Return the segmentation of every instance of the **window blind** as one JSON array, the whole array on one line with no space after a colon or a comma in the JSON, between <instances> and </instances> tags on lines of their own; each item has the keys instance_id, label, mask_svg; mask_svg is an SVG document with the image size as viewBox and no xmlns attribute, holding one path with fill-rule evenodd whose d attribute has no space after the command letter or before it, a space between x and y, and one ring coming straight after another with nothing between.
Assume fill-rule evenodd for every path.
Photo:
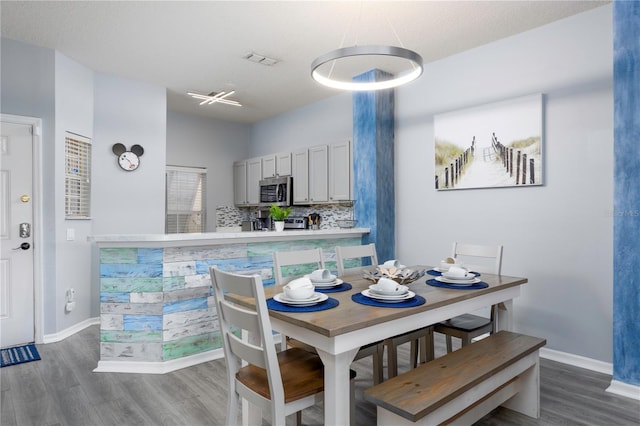
<instances>
[{"instance_id":1,"label":"window blind","mask_svg":"<svg viewBox=\"0 0 640 426\"><path fill-rule=\"evenodd\" d=\"M206 190L207 170L203 168L168 166L166 170L166 215L165 230L166 234L177 233L197 233L205 231L206 223Z\"/></svg>"},{"instance_id":2,"label":"window blind","mask_svg":"<svg viewBox=\"0 0 640 426\"><path fill-rule=\"evenodd\" d=\"M91 187L91 139L68 132L66 132L65 143L65 219L85 219L90 217Z\"/></svg>"}]
</instances>

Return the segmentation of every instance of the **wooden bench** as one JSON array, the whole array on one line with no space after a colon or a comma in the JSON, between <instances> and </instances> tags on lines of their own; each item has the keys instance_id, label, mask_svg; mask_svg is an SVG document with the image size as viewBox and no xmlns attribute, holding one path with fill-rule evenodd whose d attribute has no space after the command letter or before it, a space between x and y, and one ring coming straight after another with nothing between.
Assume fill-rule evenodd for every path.
<instances>
[{"instance_id":1,"label":"wooden bench","mask_svg":"<svg viewBox=\"0 0 640 426\"><path fill-rule=\"evenodd\" d=\"M539 418L539 361L538 350L546 344L547 340L506 331L501 331L486 338L443 356L366 390L365 399L377 404L377 425L406 425L411 424L428 425L453 424L470 425L500 405L535 418Z\"/></svg>"}]
</instances>

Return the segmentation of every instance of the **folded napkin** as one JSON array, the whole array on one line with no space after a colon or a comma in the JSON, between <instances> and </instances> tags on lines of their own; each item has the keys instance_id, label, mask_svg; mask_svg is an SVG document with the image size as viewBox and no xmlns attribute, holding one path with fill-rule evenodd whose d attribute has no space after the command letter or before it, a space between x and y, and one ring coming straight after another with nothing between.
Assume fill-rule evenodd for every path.
<instances>
[{"instance_id":1,"label":"folded napkin","mask_svg":"<svg viewBox=\"0 0 640 426\"><path fill-rule=\"evenodd\" d=\"M309 276L311 280L318 281L326 281L330 280L331 276L331 272L327 269L319 269L314 271Z\"/></svg>"},{"instance_id":2,"label":"folded napkin","mask_svg":"<svg viewBox=\"0 0 640 426\"><path fill-rule=\"evenodd\" d=\"M470 278L475 277L475 274L474 274L470 272L466 269L458 266L453 266L449 268L449 269L446 273L446 277L451 278Z\"/></svg>"},{"instance_id":3,"label":"folded napkin","mask_svg":"<svg viewBox=\"0 0 640 426\"><path fill-rule=\"evenodd\" d=\"M399 291L399 284L391 279L385 277L381 277L378 281L376 285L378 290L389 292L395 291Z\"/></svg>"},{"instance_id":4,"label":"folded napkin","mask_svg":"<svg viewBox=\"0 0 640 426\"><path fill-rule=\"evenodd\" d=\"M289 282L289 283L285 285L291 289L293 289L307 287L314 287L313 283L311 281L308 277L302 277L293 280Z\"/></svg>"}]
</instances>

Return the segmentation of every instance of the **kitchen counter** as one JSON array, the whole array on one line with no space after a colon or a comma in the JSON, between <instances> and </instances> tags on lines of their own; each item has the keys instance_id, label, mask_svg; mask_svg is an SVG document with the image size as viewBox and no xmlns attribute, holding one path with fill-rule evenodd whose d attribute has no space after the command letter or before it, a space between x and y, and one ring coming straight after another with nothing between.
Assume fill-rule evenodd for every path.
<instances>
[{"instance_id":1,"label":"kitchen counter","mask_svg":"<svg viewBox=\"0 0 640 426\"><path fill-rule=\"evenodd\" d=\"M99 282L100 308L100 358L96 371L148 373L162 373L222 357L221 340L209 274L209 267L215 265L224 270L247 274L260 274L265 286L274 285L273 252L322 248L326 267L336 272L335 246L360 245L370 230L366 228L342 229L235 232L220 232L196 234L98 235L89 238L95 249L98 260L95 275Z\"/></svg>"},{"instance_id":2,"label":"kitchen counter","mask_svg":"<svg viewBox=\"0 0 640 426\"><path fill-rule=\"evenodd\" d=\"M192 246L207 244L223 244L237 242L245 242L288 241L310 239L345 238L361 236L370 233L370 228L351 228L347 229L337 228L316 230L285 230L281 232L270 231L220 232L184 234L127 234L99 235L87 237L89 241L97 243L101 247L122 247L137 246L141 244L145 247L159 247L158 243L163 247Z\"/></svg>"}]
</instances>

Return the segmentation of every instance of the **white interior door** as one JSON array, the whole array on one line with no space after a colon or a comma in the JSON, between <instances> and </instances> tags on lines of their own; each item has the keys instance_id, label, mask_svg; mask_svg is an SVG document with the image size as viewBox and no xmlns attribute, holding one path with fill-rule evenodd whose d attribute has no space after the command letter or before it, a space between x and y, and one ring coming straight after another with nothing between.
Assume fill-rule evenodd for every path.
<instances>
[{"instance_id":1,"label":"white interior door","mask_svg":"<svg viewBox=\"0 0 640 426\"><path fill-rule=\"evenodd\" d=\"M10 123L3 121L1 126L0 151L1 164L0 173L0 232L1 246L0 269L0 320L1 324L0 347L6 347L34 341L34 278L33 221L33 138L31 125Z\"/></svg>"}]
</instances>

